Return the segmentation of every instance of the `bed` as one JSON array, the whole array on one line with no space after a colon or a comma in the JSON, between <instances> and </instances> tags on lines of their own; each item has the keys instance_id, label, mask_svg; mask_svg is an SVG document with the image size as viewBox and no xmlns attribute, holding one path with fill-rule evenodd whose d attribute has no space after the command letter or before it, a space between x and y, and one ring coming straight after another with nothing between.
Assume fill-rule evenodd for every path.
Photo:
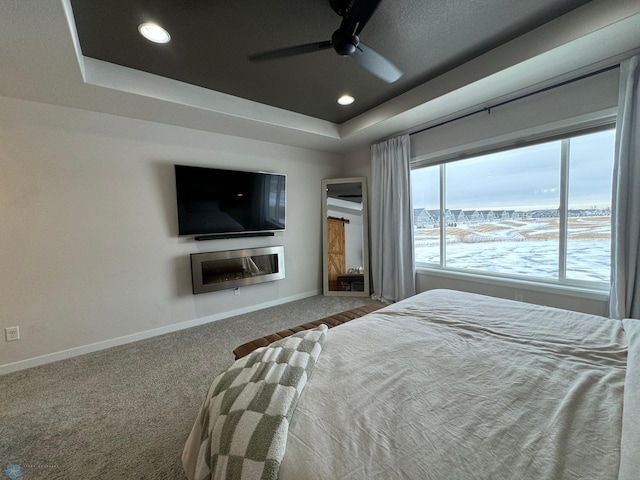
<instances>
[{"instance_id":1,"label":"bed","mask_svg":"<svg viewBox=\"0 0 640 480\"><path fill-rule=\"evenodd\" d=\"M328 330L324 325L301 332L250 353L216 378L198 415L182 455L187 478L278 478L282 480L321 479L545 479L636 480L640 478L640 319L617 320L456 291L433 289ZM286 377L286 387L272 386L275 371L278 378ZM252 450L262 452L250 459Z\"/></svg>"}]
</instances>

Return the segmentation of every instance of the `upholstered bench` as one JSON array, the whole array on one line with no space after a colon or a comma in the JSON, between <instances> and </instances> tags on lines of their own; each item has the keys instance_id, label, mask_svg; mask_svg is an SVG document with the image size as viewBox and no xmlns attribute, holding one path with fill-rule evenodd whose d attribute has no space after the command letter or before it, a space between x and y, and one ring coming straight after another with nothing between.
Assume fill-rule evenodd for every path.
<instances>
[{"instance_id":1,"label":"upholstered bench","mask_svg":"<svg viewBox=\"0 0 640 480\"><path fill-rule=\"evenodd\" d=\"M326 325L330 328L337 326L375 311L385 306L381 304L369 304L339 313L317 320L297 326L244 343L235 349L233 351L236 360L245 356L258 348L266 346L276 341L304 330L312 329L322 324Z\"/></svg>"}]
</instances>

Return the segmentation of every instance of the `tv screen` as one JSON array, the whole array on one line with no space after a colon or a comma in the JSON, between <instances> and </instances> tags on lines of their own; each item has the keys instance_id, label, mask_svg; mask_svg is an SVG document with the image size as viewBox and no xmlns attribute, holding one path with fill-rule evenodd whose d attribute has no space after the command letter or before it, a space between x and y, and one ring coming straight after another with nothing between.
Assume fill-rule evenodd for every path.
<instances>
[{"instance_id":1,"label":"tv screen","mask_svg":"<svg viewBox=\"0 0 640 480\"><path fill-rule=\"evenodd\" d=\"M285 229L286 182L286 176L281 174L252 172L179 165L175 165L175 171L178 217L179 235L231 234L276 231Z\"/></svg>"}]
</instances>

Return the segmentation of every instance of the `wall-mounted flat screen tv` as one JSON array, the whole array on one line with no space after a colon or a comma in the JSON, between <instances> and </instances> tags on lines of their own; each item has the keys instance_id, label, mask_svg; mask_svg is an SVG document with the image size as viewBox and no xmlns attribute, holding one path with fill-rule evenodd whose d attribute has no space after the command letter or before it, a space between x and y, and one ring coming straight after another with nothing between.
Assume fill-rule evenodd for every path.
<instances>
[{"instance_id":1,"label":"wall-mounted flat screen tv","mask_svg":"<svg viewBox=\"0 0 640 480\"><path fill-rule=\"evenodd\" d=\"M184 236L236 234L247 234L285 230L286 187L286 176L281 174L243 171L179 165L175 165L175 172L179 235Z\"/></svg>"}]
</instances>

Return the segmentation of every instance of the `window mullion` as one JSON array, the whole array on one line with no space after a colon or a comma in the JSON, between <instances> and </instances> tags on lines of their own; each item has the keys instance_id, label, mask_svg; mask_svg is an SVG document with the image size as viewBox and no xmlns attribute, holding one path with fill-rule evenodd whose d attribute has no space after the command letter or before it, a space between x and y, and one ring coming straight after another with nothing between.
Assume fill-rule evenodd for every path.
<instances>
[{"instance_id":1,"label":"window mullion","mask_svg":"<svg viewBox=\"0 0 640 480\"><path fill-rule=\"evenodd\" d=\"M560 183L559 216L559 264L558 277L560 281L564 281L566 277L567 249L568 219L568 193L569 171L570 139L564 139L561 143Z\"/></svg>"},{"instance_id":2,"label":"window mullion","mask_svg":"<svg viewBox=\"0 0 640 480\"><path fill-rule=\"evenodd\" d=\"M440 168L440 219L439 223L440 231L440 266L444 268L446 265L446 224L445 220L446 200L446 165L441 163Z\"/></svg>"}]
</instances>

